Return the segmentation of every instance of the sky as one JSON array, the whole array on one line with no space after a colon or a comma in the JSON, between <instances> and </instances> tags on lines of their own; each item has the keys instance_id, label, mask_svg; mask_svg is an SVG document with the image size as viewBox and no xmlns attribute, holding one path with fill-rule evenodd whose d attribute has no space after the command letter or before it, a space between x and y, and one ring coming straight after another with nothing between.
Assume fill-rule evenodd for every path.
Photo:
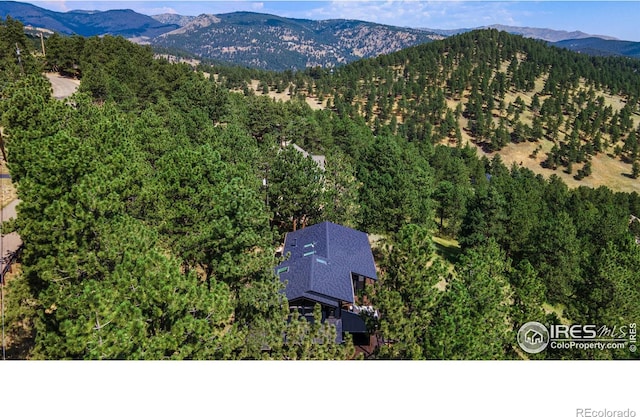
<instances>
[{"instance_id":1,"label":"sky","mask_svg":"<svg viewBox=\"0 0 640 417\"><path fill-rule=\"evenodd\" d=\"M125 0L101 1L50 0L46 1L30 1L29 3L54 11L87 10L131 9L147 15L167 13L195 16L203 13L218 14L236 11L250 11L274 14L285 17L319 20L340 18L362 20L398 26L444 29L471 28L494 24L543 28L572 31L578 30L591 34L612 36L624 40L640 41L640 0L616 1L557 1L553 0L531 1L491 1L475 0L469 1L377 0L297 1L262 0L258 1L131 1Z\"/></svg>"}]
</instances>

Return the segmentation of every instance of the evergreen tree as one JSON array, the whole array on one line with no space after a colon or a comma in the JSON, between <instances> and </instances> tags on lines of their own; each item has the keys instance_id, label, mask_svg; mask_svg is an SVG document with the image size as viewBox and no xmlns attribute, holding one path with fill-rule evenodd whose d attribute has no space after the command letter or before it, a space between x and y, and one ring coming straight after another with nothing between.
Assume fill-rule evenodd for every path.
<instances>
[{"instance_id":1,"label":"evergreen tree","mask_svg":"<svg viewBox=\"0 0 640 417\"><path fill-rule=\"evenodd\" d=\"M430 168L424 159L418 158L416 154L411 152L411 148L403 149L394 137L382 136L367 148L358 168L358 177L363 184L360 194L362 207L363 221L362 227L366 230L386 230L395 231L400 229L404 224L413 223L420 223L425 224L431 219L429 202L431 178Z\"/></svg>"},{"instance_id":2,"label":"evergreen tree","mask_svg":"<svg viewBox=\"0 0 640 417\"><path fill-rule=\"evenodd\" d=\"M440 297L440 292L435 286L446 278L447 271L441 260L434 256L434 249L428 231L424 226L406 225L401 228L390 243L383 248L383 259L380 265L382 273L372 298L372 303L380 311L379 330L385 342L377 356L383 358L394 358L425 359L428 342L428 331L435 307Z\"/></svg>"},{"instance_id":3,"label":"evergreen tree","mask_svg":"<svg viewBox=\"0 0 640 417\"><path fill-rule=\"evenodd\" d=\"M318 220L322 211L321 203L323 192L323 174L315 162L310 157L306 157L292 146L287 146L278 153L270 167L267 180L267 191L269 198L269 205L273 215L273 221L281 231L289 231L312 224Z\"/></svg>"},{"instance_id":4,"label":"evergreen tree","mask_svg":"<svg viewBox=\"0 0 640 417\"><path fill-rule=\"evenodd\" d=\"M503 359L512 357L513 352L511 347L514 341L507 300L511 297L510 288L504 275L509 273L511 267L495 241L489 240L487 244L470 250L465 253L455 278L451 279L441 300L436 309L429 327L429 344L426 357L437 359Z\"/></svg>"}]
</instances>

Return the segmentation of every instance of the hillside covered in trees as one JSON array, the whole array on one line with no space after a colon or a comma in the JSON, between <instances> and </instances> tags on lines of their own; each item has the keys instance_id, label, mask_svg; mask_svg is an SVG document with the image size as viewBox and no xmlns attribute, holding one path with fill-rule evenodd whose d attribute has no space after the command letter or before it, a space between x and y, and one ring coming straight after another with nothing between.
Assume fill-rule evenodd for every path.
<instances>
[{"instance_id":1,"label":"hillside covered in trees","mask_svg":"<svg viewBox=\"0 0 640 417\"><path fill-rule=\"evenodd\" d=\"M292 19L274 15L250 12L235 12L215 15L202 15L195 17L179 29L165 33L150 40L151 45L184 50L203 58L233 63L239 65L272 70L301 69L311 66L333 67L366 57L371 57L430 41L438 36L424 30L398 27L355 20L338 19L322 20ZM169 22L161 17L157 17L160 21Z\"/></svg>"},{"instance_id":2,"label":"hillside covered in trees","mask_svg":"<svg viewBox=\"0 0 640 417\"><path fill-rule=\"evenodd\" d=\"M155 58L151 49L117 38L50 37L46 57L25 53L21 68L11 53L0 57L2 84L0 108L9 167L21 201L17 220L3 225L3 231L17 229L24 242L20 274L7 281L7 319L11 358L218 359L349 359L356 353L352 343L334 344L334 327L292 319L278 279L273 273L274 253L288 230L328 220L382 236L375 249L380 281L368 295L381 315L369 323L384 343L370 357L392 359L618 359L639 358L629 350L550 350L529 356L517 346L515 333L524 322L627 325L639 318L640 223L629 219L640 214L640 195L606 188L569 187L557 176L543 177L522 166L505 166L500 156L479 158L474 145L498 150L511 142L554 143L546 158L549 166L587 176L589 159L608 152L632 166L637 163L639 63L628 59L590 58L496 31L477 31L328 71L270 73L231 68L193 67ZM65 101L55 100L41 71L55 69L81 77L80 91ZM17 22L8 20L0 28L0 42L33 50ZM251 78L260 78L263 88L290 91L291 99L281 103L247 87ZM326 156L325 172L290 147L280 148L285 140ZM312 111L303 98L317 96L328 108ZM608 106L603 93L625 99L622 108Z\"/></svg>"},{"instance_id":3,"label":"hillside covered in trees","mask_svg":"<svg viewBox=\"0 0 640 417\"><path fill-rule=\"evenodd\" d=\"M307 71L309 78L298 83L306 87L305 94L317 95L323 99L329 98L336 109L346 105L354 115L362 116L376 132L386 125L391 132L409 140L462 145L469 141L486 151L498 151L510 144L525 144L519 148L530 150L527 157L543 167L564 172L578 181L589 176L593 157L607 155L627 164L625 175L618 177L637 178L640 173L637 148L638 130L640 123L638 72L640 68L640 60L590 57L547 46L544 42L513 36L493 30L472 32L431 44L427 44L370 60L364 60L339 69L334 73L317 70ZM619 179L624 190L638 190L637 182Z\"/></svg>"}]
</instances>

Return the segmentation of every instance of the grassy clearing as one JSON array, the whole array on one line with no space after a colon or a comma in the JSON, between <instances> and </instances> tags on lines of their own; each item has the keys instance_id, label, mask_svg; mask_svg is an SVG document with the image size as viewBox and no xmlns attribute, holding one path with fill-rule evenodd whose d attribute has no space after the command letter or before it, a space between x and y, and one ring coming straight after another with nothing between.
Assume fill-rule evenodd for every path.
<instances>
[{"instance_id":1,"label":"grassy clearing","mask_svg":"<svg viewBox=\"0 0 640 417\"><path fill-rule=\"evenodd\" d=\"M619 111L623 109L627 102L624 98L619 96L610 94L602 91L598 91L596 96L601 96L604 98L605 106L611 106L614 111ZM634 113L630 116L633 121L634 125L640 124L640 113ZM585 82L581 81L578 85L587 92L588 89Z\"/></svg>"},{"instance_id":2,"label":"grassy clearing","mask_svg":"<svg viewBox=\"0 0 640 417\"><path fill-rule=\"evenodd\" d=\"M434 243L436 251L436 254L444 260L447 266L447 271L449 275L455 275L455 263L458 259L461 252L460 244L457 240L449 238L434 236L432 239ZM443 292L446 289L447 283L444 277L436 284L436 288Z\"/></svg>"},{"instance_id":3,"label":"grassy clearing","mask_svg":"<svg viewBox=\"0 0 640 417\"><path fill-rule=\"evenodd\" d=\"M556 313L554 314L559 318L561 323L567 325L571 324L571 323L568 319L564 317L564 313L565 307L562 305L551 305L547 303L543 303L542 307L546 314Z\"/></svg>"},{"instance_id":4,"label":"grassy clearing","mask_svg":"<svg viewBox=\"0 0 640 417\"><path fill-rule=\"evenodd\" d=\"M267 96L278 101L285 102L291 100L291 96L289 93L289 88L293 84L289 84L284 90L283 92L279 93L270 89ZM317 97L306 96L305 99L306 103L314 110L320 110L326 108L327 101L325 100L319 101ZM259 80L252 80L248 87L252 90L258 95L262 95L262 91L258 89Z\"/></svg>"},{"instance_id":5,"label":"grassy clearing","mask_svg":"<svg viewBox=\"0 0 640 417\"><path fill-rule=\"evenodd\" d=\"M504 164L510 168L512 164L525 167L547 178L554 174L561 178L571 189L583 186L594 188L606 186L614 191L629 192L640 192L640 179L634 179L630 177L631 171L631 165L610 157L605 154L600 154L592 158L592 175L579 181L573 177L584 164L573 164L573 173L568 175L562 167L555 170L544 168L540 165L546 158L553 145L552 141L544 140L538 143L534 142L512 143L507 144L504 148L497 152L484 152L481 147L471 142L470 145L475 148L479 156L487 156L490 160L495 153L500 155ZM538 146L542 147L535 158L529 157Z\"/></svg>"},{"instance_id":6,"label":"grassy clearing","mask_svg":"<svg viewBox=\"0 0 640 417\"><path fill-rule=\"evenodd\" d=\"M506 166L510 167L514 164L525 167L547 178L554 174L561 178L571 189L583 186L594 188L606 186L614 191L627 192L640 192L640 180L631 178L631 165L623 162L619 159L610 157L606 153L602 153L592 158L592 175L581 180L577 180L573 177L584 164L573 164L573 170L571 174L565 172L564 167L554 170L543 168L542 163L553 146L553 142L546 140L538 142L509 143L498 152ZM530 92L506 92L505 103L513 102L519 95L528 107L535 93L542 91L546 79L540 78L536 80L534 90ZM458 120L462 133L463 143L469 143L476 151L479 157L486 156L491 159L496 152L486 152L479 146L473 143L472 139L464 129L468 124L468 119L463 116ZM599 90L596 96L603 96L606 105L611 105L614 110L621 110L627 102L622 97L609 94ZM533 118L531 111L527 106L519 119L526 124L531 125ZM447 104L452 110L458 104L459 100L448 100ZM632 118L635 126L640 124L640 115L634 114ZM532 154L537 147L541 147L536 157L532 158ZM560 140L566 135L561 131ZM580 87L586 89L583 82Z\"/></svg>"},{"instance_id":7,"label":"grassy clearing","mask_svg":"<svg viewBox=\"0 0 640 417\"><path fill-rule=\"evenodd\" d=\"M449 238L435 236L432 238L435 245L436 253L442 257L443 259L452 264L456 262L461 252L460 244L457 240Z\"/></svg>"}]
</instances>

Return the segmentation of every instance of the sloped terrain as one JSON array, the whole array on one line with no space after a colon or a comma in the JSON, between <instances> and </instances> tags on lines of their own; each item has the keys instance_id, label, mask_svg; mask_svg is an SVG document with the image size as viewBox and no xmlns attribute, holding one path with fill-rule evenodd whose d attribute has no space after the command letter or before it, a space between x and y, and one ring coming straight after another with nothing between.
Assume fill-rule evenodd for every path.
<instances>
[{"instance_id":1,"label":"sloped terrain","mask_svg":"<svg viewBox=\"0 0 640 417\"><path fill-rule=\"evenodd\" d=\"M571 185L609 186L616 190L640 191L639 110L640 61L623 59L590 57L550 47L543 42L524 38L493 30L472 32L371 60L364 60L339 69L333 77L316 77L313 89L331 98L337 109L348 104L378 132L384 127L412 141L425 141L461 146L469 142L490 158L496 152L504 155L509 164L525 165L546 176L553 174L562 176Z\"/></svg>"}]
</instances>

